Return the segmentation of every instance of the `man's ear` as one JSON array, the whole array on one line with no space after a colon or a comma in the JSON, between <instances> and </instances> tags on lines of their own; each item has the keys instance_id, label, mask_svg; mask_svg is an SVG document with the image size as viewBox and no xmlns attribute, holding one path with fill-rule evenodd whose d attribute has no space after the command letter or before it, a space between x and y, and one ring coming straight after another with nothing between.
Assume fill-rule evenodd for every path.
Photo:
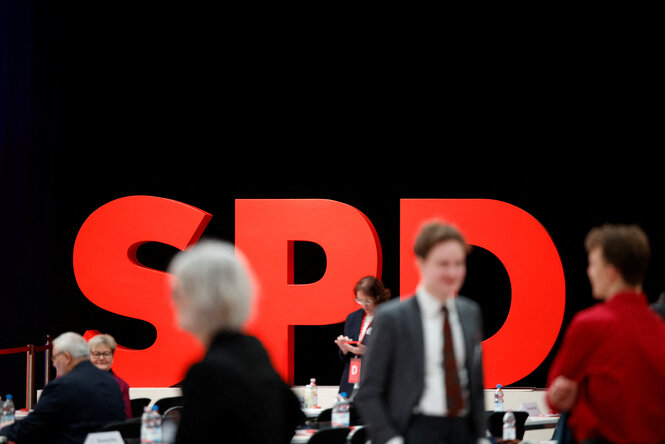
<instances>
[{"instance_id":1,"label":"man's ear","mask_svg":"<svg viewBox=\"0 0 665 444\"><path fill-rule=\"evenodd\" d=\"M607 264L607 268L608 276L609 280L613 283L620 277L620 275L617 268L611 264Z\"/></svg>"},{"instance_id":2,"label":"man's ear","mask_svg":"<svg viewBox=\"0 0 665 444\"><path fill-rule=\"evenodd\" d=\"M611 284L615 285L618 281L619 282L623 285L624 284L623 277L619 271L616 267L610 264L608 264L608 278Z\"/></svg>"}]
</instances>

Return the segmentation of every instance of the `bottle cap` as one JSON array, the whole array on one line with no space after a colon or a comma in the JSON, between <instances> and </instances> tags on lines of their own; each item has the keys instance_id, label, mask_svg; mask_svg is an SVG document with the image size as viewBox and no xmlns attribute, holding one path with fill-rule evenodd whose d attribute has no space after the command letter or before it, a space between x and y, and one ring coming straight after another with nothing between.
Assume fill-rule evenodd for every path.
<instances>
[{"instance_id":1,"label":"bottle cap","mask_svg":"<svg viewBox=\"0 0 665 444\"><path fill-rule=\"evenodd\" d=\"M159 410L158 405L153 405L152 408L153 411L157 411Z\"/></svg>"},{"instance_id":2,"label":"bottle cap","mask_svg":"<svg viewBox=\"0 0 665 444\"><path fill-rule=\"evenodd\" d=\"M341 392L340 395L345 398L348 396L346 392Z\"/></svg>"},{"instance_id":3,"label":"bottle cap","mask_svg":"<svg viewBox=\"0 0 665 444\"><path fill-rule=\"evenodd\" d=\"M14 397L10 394L7 394L6 397L7 400L12 400L13 398Z\"/></svg>"}]
</instances>

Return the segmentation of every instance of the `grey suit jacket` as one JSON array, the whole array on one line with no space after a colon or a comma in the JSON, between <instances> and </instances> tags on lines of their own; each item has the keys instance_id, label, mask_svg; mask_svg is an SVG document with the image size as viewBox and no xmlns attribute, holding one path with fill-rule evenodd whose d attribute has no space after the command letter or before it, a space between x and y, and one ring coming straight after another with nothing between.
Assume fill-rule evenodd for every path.
<instances>
[{"instance_id":1,"label":"grey suit jacket","mask_svg":"<svg viewBox=\"0 0 665 444\"><path fill-rule=\"evenodd\" d=\"M423 391L424 385L424 345L421 316L417 298L413 297L405 301L392 300L378 306L373 323L374 330L364 357L359 390L354 400L368 425L373 444L382 444L392 437L403 434ZM455 299L465 341L466 351L465 364L469 379L469 416L472 432L476 438L485 436L486 428L481 344L482 332L482 319L479 306L469 299L459 296Z\"/></svg>"}]
</instances>

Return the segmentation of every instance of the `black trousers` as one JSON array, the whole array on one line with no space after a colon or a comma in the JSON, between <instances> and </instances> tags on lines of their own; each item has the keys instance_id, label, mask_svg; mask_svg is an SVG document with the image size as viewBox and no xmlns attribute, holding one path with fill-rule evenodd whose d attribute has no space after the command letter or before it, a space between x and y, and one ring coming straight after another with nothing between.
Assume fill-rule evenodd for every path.
<instances>
[{"instance_id":1,"label":"black trousers","mask_svg":"<svg viewBox=\"0 0 665 444\"><path fill-rule=\"evenodd\" d=\"M468 417L439 417L420 415L413 415L411 419L404 438L407 444L462 444L473 443L474 440L471 433Z\"/></svg>"}]
</instances>

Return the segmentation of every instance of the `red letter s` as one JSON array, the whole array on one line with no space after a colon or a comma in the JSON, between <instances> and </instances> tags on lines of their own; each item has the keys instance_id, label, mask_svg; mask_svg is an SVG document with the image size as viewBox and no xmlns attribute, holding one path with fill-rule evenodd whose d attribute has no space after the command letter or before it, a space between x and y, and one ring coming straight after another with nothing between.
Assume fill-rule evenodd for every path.
<instances>
[{"instance_id":1,"label":"red letter s","mask_svg":"<svg viewBox=\"0 0 665 444\"><path fill-rule=\"evenodd\" d=\"M114 313L150 322L157 329L157 338L152 346L144 350L134 350L119 346L115 354L113 367L116 372L133 387L167 387L181 381L187 368L204 354L203 346L190 334L178 328L170 295L168 274L142 266L136 259L136 250L142 244L148 242L161 242L183 250L198 240L212 216L201 210L177 201L149 196L129 196L109 202L92 213L83 224L75 241L73 256L74 272L78 285L87 298L100 307ZM86 337L97 333L87 332Z\"/></svg>"}]
</instances>

